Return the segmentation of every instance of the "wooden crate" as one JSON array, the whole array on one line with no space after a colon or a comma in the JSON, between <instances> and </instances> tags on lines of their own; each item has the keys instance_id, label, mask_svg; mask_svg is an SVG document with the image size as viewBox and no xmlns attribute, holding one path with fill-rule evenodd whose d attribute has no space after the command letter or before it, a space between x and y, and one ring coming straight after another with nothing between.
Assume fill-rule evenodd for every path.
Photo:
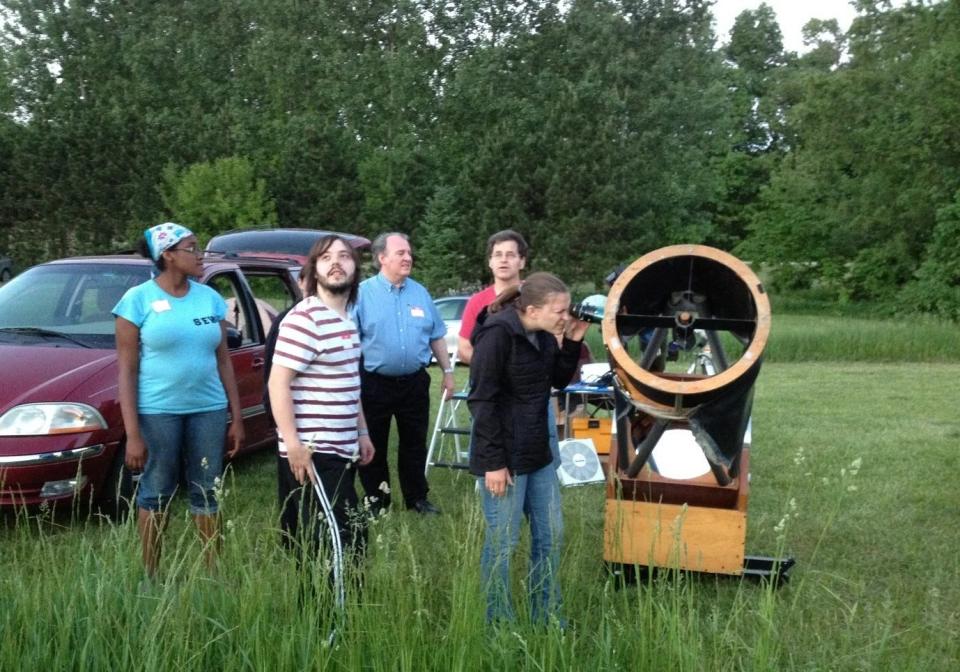
<instances>
[{"instance_id":1,"label":"wooden crate","mask_svg":"<svg viewBox=\"0 0 960 672\"><path fill-rule=\"evenodd\" d=\"M608 483L604 530L604 560L614 563L661 567L722 574L738 575L743 573L745 549L747 509L749 494L749 450L743 449L740 476L727 486L719 486L711 474L688 481L674 481L660 477L646 469L635 479L611 479Z\"/></svg>"},{"instance_id":2,"label":"wooden crate","mask_svg":"<svg viewBox=\"0 0 960 672\"><path fill-rule=\"evenodd\" d=\"M580 416L574 416L569 419L572 438L584 439L588 438L592 439L598 455L608 455L611 449L612 441L612 419L608 417L599 418Z\"/></svg>"},{"instance_id":3,"label":"wooden crate","mask_svg":"<svg viewBox=\"0 0 960 672\"><path fill-rule=\"evenodd\" d=\"M746 528L746 512L735 509L723 509L623 500L607 499L604 532L604 559L609 562L684 569L694 571L727 574L741 574L743 569Z\"/></svg>"}]
</instances>

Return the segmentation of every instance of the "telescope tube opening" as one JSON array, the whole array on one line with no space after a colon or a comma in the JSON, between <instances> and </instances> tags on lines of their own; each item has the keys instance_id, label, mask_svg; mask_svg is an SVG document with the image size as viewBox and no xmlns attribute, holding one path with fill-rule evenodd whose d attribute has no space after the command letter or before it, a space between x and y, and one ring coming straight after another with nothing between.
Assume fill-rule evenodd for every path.
<instances>
[{"instance_id":1,"label":"telescope tube opening","mask_svg":"<svg viewBox=\"0 0 960 672\"><path fill-rule=\"evenodd\" d=\"M611 287L603 313L602 330L618 391L637 411L662 421L681 422L692 431L721 484L735 474L737 461L751 410L753 386L760 368L770 329L770 302L761 282L748 266L730 254L708 246L681 245L662 248L641 257L623 271ZM629 459L628 476L634 477L649 456L638 418L633 423L634 449L621 456Z\"/></svg>"}]
</instances>

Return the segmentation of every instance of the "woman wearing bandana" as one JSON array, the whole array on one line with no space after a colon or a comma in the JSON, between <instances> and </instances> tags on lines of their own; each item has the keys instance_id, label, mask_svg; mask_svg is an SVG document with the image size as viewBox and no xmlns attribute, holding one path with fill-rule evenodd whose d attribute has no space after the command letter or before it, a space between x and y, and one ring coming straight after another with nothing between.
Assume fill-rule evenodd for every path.
<instances>
[{"instance_id":1,"label":"woman wearing bandana","mask_svg":"<svg viewBox=\"0 0 960 672\"><path fill-rule=\"evenodd\" d=\"M144 566L149 579L156 575L160 554L160 536L164 526L166 509L178 485L182 464L186 475L190 509L205 547L207 566L212 566L218 546L219 524L215 486L222 474L228 404L232 421L226 431L229 457L240 449L244 436L239 396L226 342L226 303L214 289L193 280L203 275L202 253L192 232L179 224L165 223L148 229L140 243L140 253L153 259L157 272L151 280L129 289L114 309L119 368L119 396L126 435L125 462L130 471L143 471L137 496L138 522Z\"/></svg>"}]
</instances>

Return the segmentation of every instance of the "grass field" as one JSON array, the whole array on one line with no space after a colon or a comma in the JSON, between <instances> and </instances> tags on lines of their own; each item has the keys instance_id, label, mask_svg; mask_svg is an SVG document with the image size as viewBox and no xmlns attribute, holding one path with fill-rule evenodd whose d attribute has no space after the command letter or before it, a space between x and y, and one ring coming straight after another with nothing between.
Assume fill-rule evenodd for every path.
<instances>
[{"instance_id":1,"label":"grass field","mask_svg":"<svg viewBox=\"0 0 960 672\"><path fill-rule=\"evenodd\" d=\"M164 554L164 582L149 593L137 593L141 575L134 527L63 515L10 516L0 530L0 670L315 670L955 670L960 659L960 493L953 481L960 468L959 362L948 356L929 362L877 355L799 362L771 356L757 383L747 553L796 557L791 583L778 590L733 579L681 574L663 576L619 590L602 563L602 487L564 490L566 528L561 577L569 629L539 628L522 621L512 628L485 628L478 565L482 526L471 478L442 469L431 472L432 496L445 515L424 520L397 509L373 525L363 596L353 594L334 646L323 643L335 619L328 595L302 609L297 603L298 577L292 561L277 547L274 457L266 453L237 463L227 477L223 502L225 541L219 572L212 577L201 567L199 550L180 501L175 509ZM803 341L808 321L782 319L780 337ZM516 556L517 599L522 601L523 554ZM323 591L323 567L316 568L317 583ZM907 343L901 352L926 352ZM819 345L831 348L829 329ZM953 330L938 339L956 343Z\"/></svg>"},{"instance_id":2,"label":"grass field","mask_svg":"<svg viewBox=\"0 0 960 672\"><path fill-rule=\"evenodd\" d=\"M773 316L769 343L763 354L766 362L941 362L960 362L960 328L956 325L921 316L901 320L827 314L777 314ZM589 331L586 339L595 357L604 358L605 352L600 329L596 328Z\"/></svg>"}]
</instances>

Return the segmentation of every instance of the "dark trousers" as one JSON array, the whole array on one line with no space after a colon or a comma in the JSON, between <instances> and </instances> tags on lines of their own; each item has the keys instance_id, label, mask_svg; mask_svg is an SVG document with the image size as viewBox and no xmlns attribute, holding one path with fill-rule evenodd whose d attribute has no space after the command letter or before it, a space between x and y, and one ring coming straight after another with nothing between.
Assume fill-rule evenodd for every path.
<instances>
[{"instance_id":1,"label":"dark trousers","mask_svg":"<svg viewBox=\"0 0 960 672\"><path fill-rule=\"evenodd\" d=\"M427 449L426 442L429 419L429 403L430 377L424 368L410 376L387 377L361 369L363 411L375 451L375 456L371 463L359 469L360 477L366 494L374 508L384 508L390 505L391 497L380 485L391 483L387 455L391 419L396 418L399 439L397 461L400 485L406 506L411 507L415 502L427 498L429 488L425 475Z\"/></svg>"},{"instance_id":2,"label":"dark trousers","mask_svg":"<svg viewBox=\"0 0 960 672\"><path fill-rule=\"evenodd\" d=\"M349 461L339 457L316 453L311 456L319 481L316 490L309 480L302 486L296 480L285 457L278 456L278 493L281 511L281 537L283 545L296 553L301 568L319 555L321 547L325 545L330 549L330 579L337 602L342 605L344 597L346 568L348 563L358 566L363 558L366 542L366 517L359 507L359 501L354 485L355 466Z\"/></svg>"}]
</instances>

